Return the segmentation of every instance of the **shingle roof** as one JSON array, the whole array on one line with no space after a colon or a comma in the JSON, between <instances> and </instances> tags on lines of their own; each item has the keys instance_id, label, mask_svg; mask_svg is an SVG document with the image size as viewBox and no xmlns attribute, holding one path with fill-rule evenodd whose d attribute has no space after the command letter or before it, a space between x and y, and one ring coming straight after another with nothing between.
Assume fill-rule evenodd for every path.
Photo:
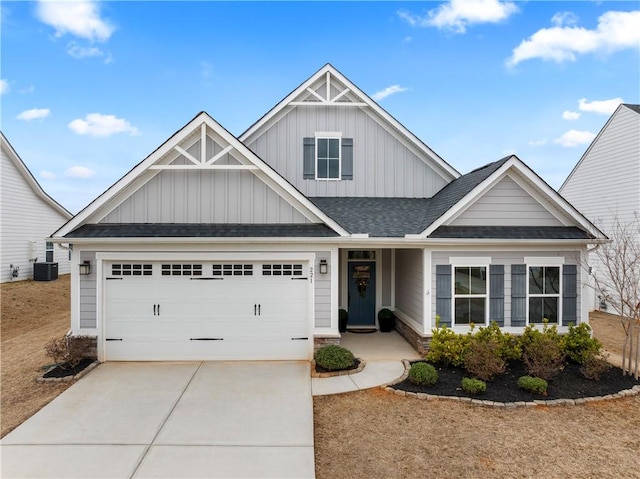
<instances>
[{"instance_id":1,"label":"shingle roof","mask_svg":"<svg viewBox=\"0 0 640 479\"><path fill-rule=\"evenodd\" d=\"M447 185L432 198L381 198L359 197L312 197L310 200L348 231L352 233L368 233L370 237L403 237L407 234L420 234L431 224L463 198L469 192L503 165L510 158L507 157L477 169L458 178Z\"/></svg>"},{"instance_id":2,"label":"shingle roof","mask_svg":"<svg viewBox=\"0 0 640 479\"><path fill-rule=\"evenodd\" d=\"M434 231L429 238L444 238L459 239L463 238L476 239L520 239L543 240L547 239L551 240L568 239L592 239L595 237L577 227L551 226L544 226L540 227L534 226L441 226Z\"/></svg>"},{"instance_id":3,"label":"shingle roof","mask_svg":"<svg viewBox=\"0 0 640 479\"><path fill-rule=\"evenodd\" d=\"M639 114L640 114L640 105L632 104L623 104L623 105Z\"/></svg>"},{"instance_id":4,"label":"shingle roof","mask_svg":"<svg viewBox=\"0 0 640 479\"><path fill-rule=\"evenodd\" d=\"M162 224L136 223L129 223L125 224L86 224L65 235L66 238L122 238L126 237L141 238L159 237L164 238L177 238L186 237L209 238L223 237L228 238L261 237L334 237L339 235L324 224L196 224L184 223Z\"/></svg>"}]
</instances>

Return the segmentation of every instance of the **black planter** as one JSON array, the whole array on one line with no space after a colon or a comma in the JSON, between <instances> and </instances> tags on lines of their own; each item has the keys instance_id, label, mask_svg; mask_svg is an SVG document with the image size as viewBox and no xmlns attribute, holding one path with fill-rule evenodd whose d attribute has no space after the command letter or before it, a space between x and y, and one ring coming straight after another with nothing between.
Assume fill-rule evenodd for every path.
<instances>
[{"instance_id":1,"label":"black planter","mask_svg":"<svg viewBox=\"0 0 640 479\"><path fill-rule=\"evenodd\" d=\"M395 329L395 317L393 313L388 309L384 308L379 311L378 316L378 320L380 332L390 332Z\"/></svg>"},{"instance_id":2,"label":"black planter","mask_svg":"<svg viewBox=\"0 0 640 479\"><path fill-rule=\"evenodd\" d=\"M345 309L340 309L339 312L339 332L346 332L347 328L348 318L348 313Z\"/></svg>"}]
</instances>

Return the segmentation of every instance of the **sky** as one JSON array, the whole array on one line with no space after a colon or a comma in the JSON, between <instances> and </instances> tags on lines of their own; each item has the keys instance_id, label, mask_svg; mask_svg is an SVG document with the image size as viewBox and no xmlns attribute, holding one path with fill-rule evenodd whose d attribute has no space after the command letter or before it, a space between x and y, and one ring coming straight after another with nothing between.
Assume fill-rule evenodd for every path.
<instances>
[{"instance_id":1,"label":"sky","mask_svg":"<svg viewBox=\"0 0 640 479\"><path fill-rule=\"evenodd\" d=\"M514 153L557 190L620 102L640 104L640 2L451 0L444 2L187 2L121 1L101 2L85 0L69 2L1 1L0 76L1 130L46 192L72 212L78 212L204 109L236 137L326 63L333 65L458 171L464 173Z\"/></svg>"}]
</instances>

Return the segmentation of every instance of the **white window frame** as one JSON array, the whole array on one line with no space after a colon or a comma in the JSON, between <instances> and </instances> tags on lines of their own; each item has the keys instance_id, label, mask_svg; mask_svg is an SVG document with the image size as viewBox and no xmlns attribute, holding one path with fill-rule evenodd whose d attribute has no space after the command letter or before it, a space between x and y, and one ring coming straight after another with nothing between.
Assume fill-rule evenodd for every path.
<instances>
[{"instance_id":1,"label":"white window frame","mask_svg":"<svg viewBox=\"0 0 640 479\"><path fill-rule=\"evenodd\" d=\"M321 181L340 181L342 176L342 132L315 132L315 179ZM318 154L319 144L319 140L338 140L338 177L331 177L323 178L318 176L319 166L319 158Z\"/></svg>"},{"instance_id":2,"label":"white window frame","mask_svg":"<svg viewBox=\"0 0 640 479\"><path fill-rule=\"evenodd\" d=\"M451 272L451 323L452 327L470 327L470 323L464 323L460 324L456 323L456 299L479 298L484 298L485 302L485 316L483 324L473 323L474 325L483 326L487 326L489 317L489 303L490 271L491 257L451 257L449 261L452 269ZM456 268L485 268L485 291L484 295L476 294L456 294L455 287Z\"/></svg>"},{"instance_id":3,"label":"white window frame","mask_svg":"<svg viewBox=\"0 0 640 479\"><path fill-rule=\"evenodd\" d=\"M53 242L46 241L45 244L45 262L54 262L55 260L55 247ZM51 254L51 258L49 261L49 252Z\"/></svg>"},{"instance_id":4,"label":"white window frame","mask_svg":"<svg viewBox=\"0 0 640 479\"><path fill-rule=\"evenodd\" d=\"M547 258L541 257L525 257L526 271L526 325L542 326L543 322L530 322L530 298L543 298L547 297L552 298L558 297L558 303L557 322L549 322L549 325L556 325L561 328L563 321L562 315L563 285L563 273L564 257L551 257ZM531 294L529 286L530 276L530 268L535 267L549 268L553 267L558 268L559 275L558 294Z\"/></svg>"}]
</instances>

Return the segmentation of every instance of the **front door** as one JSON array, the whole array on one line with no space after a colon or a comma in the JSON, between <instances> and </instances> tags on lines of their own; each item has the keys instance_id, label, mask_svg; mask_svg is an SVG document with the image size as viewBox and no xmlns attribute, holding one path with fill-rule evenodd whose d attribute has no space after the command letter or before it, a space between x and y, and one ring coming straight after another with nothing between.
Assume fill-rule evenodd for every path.
<instances>
[{"instance_id":1,"label":"front door","mask_svg":"<svg viewBox=\"0 0 640 479\"><path fill-rule=\"evenodd\" d=\"M376 322L375 317L376 299L375 294L376 289L375 274L375 262L349 262L348 275L348 327L375 327Z\"/></svg>"}]
</instances>

